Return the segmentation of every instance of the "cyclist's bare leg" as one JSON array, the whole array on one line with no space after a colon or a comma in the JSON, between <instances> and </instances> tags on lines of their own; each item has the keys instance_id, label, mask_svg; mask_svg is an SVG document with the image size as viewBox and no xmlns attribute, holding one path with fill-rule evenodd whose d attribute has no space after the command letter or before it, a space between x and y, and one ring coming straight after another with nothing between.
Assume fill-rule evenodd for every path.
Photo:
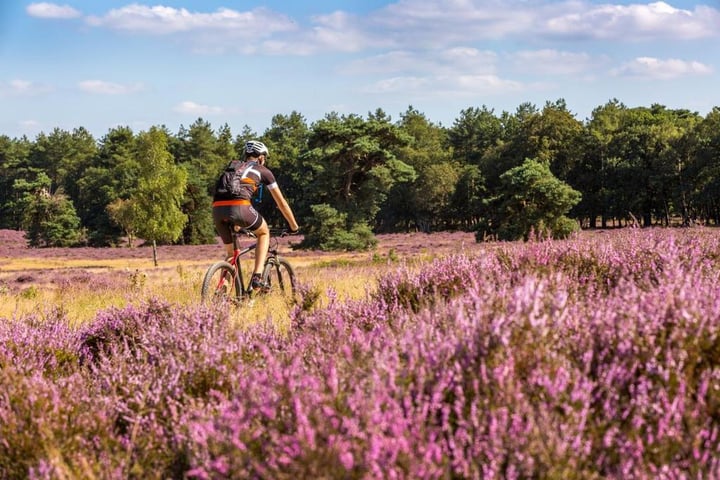
<instances>
[{"instance_id":1,"label":"cyclist's bare leg","mask_svg":"<svg viewBox=\"0 0 720 480\"><path fill-rule=\"evenodd\" d=\"M226 258L232 258L234 254L234 247L232 243L228 243L230 244L224 244L226 251Z\"/></svg>"},{"instance_id":2,"label":"cyclist's bare leg","mask_svg":"<svg viewBox=\"0 0 720 480\"><path fill-rule=\"evenodd\" d=\"M264 218L259 228L252 232L256 235L257 243L255 254L255 260L254 273L261 274L263 270L269 247L270 237L269 229Z\"/></svg>"}]
</instances>

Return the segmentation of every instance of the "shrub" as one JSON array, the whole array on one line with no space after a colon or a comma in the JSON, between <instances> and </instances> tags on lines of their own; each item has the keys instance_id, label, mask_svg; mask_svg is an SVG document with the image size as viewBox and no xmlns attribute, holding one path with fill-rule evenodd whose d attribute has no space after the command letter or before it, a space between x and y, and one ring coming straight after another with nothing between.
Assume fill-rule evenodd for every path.
<instances>
[{"instance_id":1,"label":"shrub","mask_svg":"<svg viewBox=\"0 0 720 480\"><path fill-rule=\"evenodd\" d=\"M308 230L299 246L303 248L316 248L327 251L345 251L368 250L378 244L371 229L366 223L361 222L349 224L347 215L326 204L312 206L313 216L308 221Z\"/></svg>"}]
</instances>

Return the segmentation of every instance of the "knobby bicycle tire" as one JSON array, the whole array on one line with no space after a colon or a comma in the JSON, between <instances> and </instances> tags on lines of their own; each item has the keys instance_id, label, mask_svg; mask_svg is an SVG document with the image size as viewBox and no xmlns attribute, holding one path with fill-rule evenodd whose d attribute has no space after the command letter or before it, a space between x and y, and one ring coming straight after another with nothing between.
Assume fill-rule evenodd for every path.
<instances>
[{"instance_id":1,"label":"knobby bicycle tire","mask_svg":"<svg viewBox=\"0 0 720 480\"><path fill-rule=\"evenodd\" d=\"M296 296L297 292L296 279L293 268L289 262L281 258L269 258L264 268L262 279L266 286L265 290L272 295L281 295L289 303L295 303L297 299Z\"/></svg>"},{"instance_id":2,"label":"knobby bicycle tire","mask_svg":"<svg viewBox=\"0 0 720 480\"><path fill-rule=\"evenodd\" d=\"M201 290L201 298L204 303L221 303L235 301L242 297L242 289L239 280L235 275L235 270L230 263L224 261L220 261L209 267L204 277Z\"/></svg>"}]
</instances>

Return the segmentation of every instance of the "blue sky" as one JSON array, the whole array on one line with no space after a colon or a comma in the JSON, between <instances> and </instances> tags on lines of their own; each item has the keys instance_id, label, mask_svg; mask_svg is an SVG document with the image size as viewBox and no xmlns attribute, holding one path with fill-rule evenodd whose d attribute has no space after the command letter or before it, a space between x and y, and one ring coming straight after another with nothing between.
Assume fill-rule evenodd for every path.
<instances>
[{"instance_id":1,"label":"blue sky","mask_svg":"<svg viewBox=\"0 0 720 480\"><path fill-rule=\"evenodd\" d=\"M587 120L594 108L616 98L630 107L658 104L705 113L720 102L720 0L650 2L575 0L464 0L246 1L136 0L118 1L70 0L56 3L3 0L0 4L0 134L16 137L84 126L99 139L115 126L129 126L138 132L160 124L175 132L201 117L217 128L227 123L235 135L246 125L260 134L270 126L273 115L300 112L310 124L331 112L364 115L380 107L395 120L411 105L436 123L450 127L464 108L486 106L499 114L529 101L539 107L562 97L579 120Z\"/></svg>"}]
</instances>

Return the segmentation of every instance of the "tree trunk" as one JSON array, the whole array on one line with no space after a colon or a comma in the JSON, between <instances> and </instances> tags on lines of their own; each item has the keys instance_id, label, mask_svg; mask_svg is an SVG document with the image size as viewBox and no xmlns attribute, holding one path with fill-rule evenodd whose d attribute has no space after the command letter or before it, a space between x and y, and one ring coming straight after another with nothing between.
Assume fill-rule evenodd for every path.
<instances>
[{"instance_id":1,"label":"tree trunk","mask_svg":"<svg viewBox=\"0 0 720 480\"><path fill-rule=\"evenodd\" d=\"M157 247L156 240L153 239L152 243L153 261L155 267L159 266L158 265L157 251Z\"/></svg>"}]
</instances>

